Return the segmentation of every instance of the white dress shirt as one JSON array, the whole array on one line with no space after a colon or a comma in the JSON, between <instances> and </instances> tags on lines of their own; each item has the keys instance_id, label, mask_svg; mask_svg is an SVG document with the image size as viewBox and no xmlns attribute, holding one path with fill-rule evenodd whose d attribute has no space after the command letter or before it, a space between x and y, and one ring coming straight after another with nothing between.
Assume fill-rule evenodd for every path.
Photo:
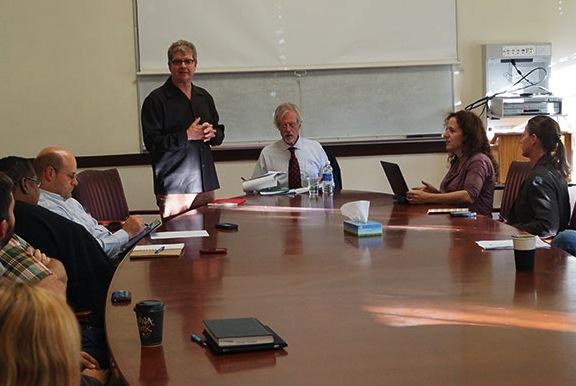
<instances>
[{"instance_id":1,"label":"white dress shirt","mask_svg":"<svg viewBox=\"0 0 576 386\"><path fill-rule=\"evenodd\" d=\"M264 174L269 171L279 171L284 172L287 174L279 179L279 185L282 187L288 187L288 171L290 155L289 145L282 140L280 140L263 148L261 152L253 173L253 178ZM321 176L323 167L328 163L328 159L320 143L300 136L294 145L295 149L295 155L298 160L301 174L306 177Z\"/></svg>"},{"instance_id":2,"label":"white dress shirt","mask_svg":"<svg viewBox=\"0 0 576 386\"><path fill-rule=\"evenodd\" d=\"M83 226L99 243L103 249L110 258L115 258L129 240L129 236L127 232L122 229L114 233L110 232L106 227L99 225L96 219L86 212L81 204L73 198L69 198L65 200L58 194L50 192L40 189L40 196L38 204L43 207Z\"/></svg>"}]
</instances>

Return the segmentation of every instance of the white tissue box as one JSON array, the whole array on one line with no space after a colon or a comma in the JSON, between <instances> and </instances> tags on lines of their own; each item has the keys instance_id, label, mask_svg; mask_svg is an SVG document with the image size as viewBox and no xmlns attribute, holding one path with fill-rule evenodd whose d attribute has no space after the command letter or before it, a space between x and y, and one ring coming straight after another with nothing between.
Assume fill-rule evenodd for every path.
<instances>
[{"instance_id":1,"label":"white tissue box","mask_svg":"<svg viewBox=\"0 0 576 386\"><path fill-rule=\"evenodd\" d=\"M382 224L378 222L368 220L366 223L350 220L344 220L344 231L361 237L365 236L369 236L382 235Z\"/></svg>"}]
</instances>

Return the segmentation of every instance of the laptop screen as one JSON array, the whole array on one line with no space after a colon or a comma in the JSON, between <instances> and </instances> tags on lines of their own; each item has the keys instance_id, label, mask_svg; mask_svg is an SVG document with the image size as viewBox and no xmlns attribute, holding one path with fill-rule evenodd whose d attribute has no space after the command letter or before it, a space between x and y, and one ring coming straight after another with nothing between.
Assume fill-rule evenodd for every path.
<instances>
[{"instance_id":1,"label":"laptop screen","mask_svg":"<svg viewBox=\"0 0 576 386\"><path fill-rule=\"evenodd\" d=\"M403 175L398 164L384 161L380 161L393 192L396 197L394 198L405 198L408 191L409 190Z\"/></svg>"}]
</instances>

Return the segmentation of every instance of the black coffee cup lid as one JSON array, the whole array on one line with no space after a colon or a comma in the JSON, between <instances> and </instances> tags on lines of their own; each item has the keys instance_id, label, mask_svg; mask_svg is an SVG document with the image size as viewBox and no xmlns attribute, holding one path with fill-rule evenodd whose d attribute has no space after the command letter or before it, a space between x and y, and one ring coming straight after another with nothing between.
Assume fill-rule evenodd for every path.
<instances>
[{"instance_id":1,"label":"black coffee cup lid","mask_svg":"<svg viewBox=\"0 0 576 386\"><path fill-rule=\"evenodd\" d=\"M161 301L157 300L145 300L137 303L134 308L135 311L144 312L151 312L160 311L164 309L164 305Z\"/></svg>"}]
</instances>

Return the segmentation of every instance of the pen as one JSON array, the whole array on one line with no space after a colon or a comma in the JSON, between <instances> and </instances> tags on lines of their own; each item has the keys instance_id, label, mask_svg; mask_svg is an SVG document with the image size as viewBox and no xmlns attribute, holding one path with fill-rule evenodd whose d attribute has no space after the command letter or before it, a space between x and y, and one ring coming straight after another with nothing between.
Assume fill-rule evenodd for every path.
<instances>
[{"instance_id":1,"label":"pen","mask_svg":"<svg viewBox=\"0 0 576 386\"><path fill-rule=\"evenodd\" d=\"M154 254L158 254L164 250L165 248L165 246L163 246L159 248L154 251Z\"/></svg>"},{"instance_id":2,"label":"pen","mask_svg":"<svg viewBox=\"0 0 576 386\"><path fill-rule=\"evenodd\" d=\"M206 346L206 342L201 339L198 335L194 334L191 335L191 340L201 346L204 347Z\"/></svg>"},{"instance_id":3,"label":"pen","mask_svg":"<svg viewBox=\"0 0 576 386\"><path fill-rule=\"evenodd\" d=\"M227 249L225 248L215 248L211 249L200 249L199 253L202 254L225 254L227 253Z\"/></svg>"}]
</instances>

